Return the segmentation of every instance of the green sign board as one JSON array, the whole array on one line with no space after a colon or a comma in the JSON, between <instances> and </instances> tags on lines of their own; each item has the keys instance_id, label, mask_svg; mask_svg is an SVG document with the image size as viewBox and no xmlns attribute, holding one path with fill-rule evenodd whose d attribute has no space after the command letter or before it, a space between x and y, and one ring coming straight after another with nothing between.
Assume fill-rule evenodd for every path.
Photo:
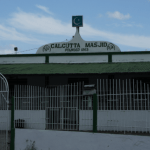
<instances>
[{"instance_id":1,"label":"green sign board","mask_svg":"<svg viewBox=\"0 0 150 150\"><path fill-rule=\"evenodd\" d=\"M72 27L83 27L83 16L72 16Z\"/></svg>"}]
</instances>

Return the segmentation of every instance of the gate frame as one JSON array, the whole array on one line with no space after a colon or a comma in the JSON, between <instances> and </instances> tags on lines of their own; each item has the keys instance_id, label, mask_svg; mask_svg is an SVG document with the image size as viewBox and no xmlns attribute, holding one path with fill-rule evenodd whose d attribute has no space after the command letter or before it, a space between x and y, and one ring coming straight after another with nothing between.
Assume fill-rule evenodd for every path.
<instances>
[{"instance_id":1,"label":"gate frame","mask_svg":"<svg viewBox=\"0 0 150 150\"><path fill-rule=\"evenodd\" d=\"M6 142L5 140L6 146L6 150L7 150L8 142L8 125L9 111L8 109L9 105L9 85L7 80L0 72L0 80L2 80L5 85L5 90L1 92L0 90L0 94L3 94L1 93L6 92L6 97L3 96L4 100L6 101L7 107L7 113L6 126Z\"/></svg>"}]
</instances>

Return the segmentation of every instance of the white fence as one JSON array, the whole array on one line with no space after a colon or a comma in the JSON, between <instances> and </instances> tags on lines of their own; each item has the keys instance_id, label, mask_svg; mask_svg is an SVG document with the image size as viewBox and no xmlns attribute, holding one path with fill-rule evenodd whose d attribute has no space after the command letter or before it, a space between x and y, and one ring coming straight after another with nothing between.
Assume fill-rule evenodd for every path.
<instances>
[{"instance_id":1,"label":"white fence","mask_svg":"<svg viewBox=\"0 0 150 150\"><path fill-rule=\"evenodd\" d=\"M93 100L92 96L83 96L83 83L77 83L69 85L54 86L49 88L45 88L26 85L21 85L15 86L14 92L15 102L15 120L22 119L19 121L24 121L19 126L23 128L34 129L66 130L77 130L92 131L93 127ZM110 131L117 132L121 131L138 132L143 132L150 133L150 110L149 95L150 97L149 85L140 81L136 80L106 80L98 79L96 87L97 95L97 131Z\"/></svg>"},{"instance_id":2,"label":"white fence","mask_svg":"<svg viewBox=\"0 0 150 150\"><path fill-rule=\"evenodd\" d=\"M142 81L126 79L121 81L120 79L118 80L103 80L99 79L101 80L97 80L97 85L98 107L98 121L97 119L98 126L98 130L101 131L126 131L135 132L139 131L144 132L150 132L150 110L149 95L150 93L148 84L142 82Z\"/></svg>"},{"instance_id":3,"label":"white fence","mask_svg":"<svg viewBox=\"0 0 150 150\"><path fill-rule=\"evenodd\" d=\"M44 88L32 86L21 85L15 86L14 94L15 100L15 120L17 121L19 119L24 120L24 128L44 129L63 130L79 130L79 108L80 104L79 103L81 99L81 83L79 83L79 84L55 86L48 88Z\"/></svg>"}]
</instances>

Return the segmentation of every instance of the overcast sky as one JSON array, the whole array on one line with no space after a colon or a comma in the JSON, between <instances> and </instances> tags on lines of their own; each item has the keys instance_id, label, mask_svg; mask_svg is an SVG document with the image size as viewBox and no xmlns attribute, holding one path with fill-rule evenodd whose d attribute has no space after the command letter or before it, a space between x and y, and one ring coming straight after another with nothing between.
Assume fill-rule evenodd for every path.
<instances>
[{"instance_id":1,"label":"overcast sky","mask_svg":"<svg viewBox=\"0 0 150 150\"><path fill-rule=\"evenodd\" d=\"M147 50L150 51L150 9L150 0L104 0L63 0L29 0L24 1L22 0L14 0L10 1L6 0L0 0L0 54L9 54L14 53L14 46L18 47L20 53L36 53L37 49L33 49L39 47L48 43L56 42L60 42L70 40L75 33L76 29L72 25L72 16L79 15L83 15L83 27L80 27L80 33L82 38L87 41L108 41L118 45L121 51L143 51Z\"/></svg>"}]
</instances>

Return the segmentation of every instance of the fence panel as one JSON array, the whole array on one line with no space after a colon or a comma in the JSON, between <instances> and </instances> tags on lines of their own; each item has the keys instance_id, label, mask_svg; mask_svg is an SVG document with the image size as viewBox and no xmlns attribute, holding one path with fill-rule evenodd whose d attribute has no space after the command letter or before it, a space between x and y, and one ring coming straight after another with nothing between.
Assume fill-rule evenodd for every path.
<instances>
[{"instance_id":1,"label":"fence panel","mask_svg":"<svg viewBox=\"0 0 150 150\"><path fill-rule=\"evenodd\" d=\"M81 98L79 94L83 93L79 90L82 90L81 85L77 83L75 84L67 85L55 86L48 88L38 87L26 85L16 85L14 90L15 106L15 122L16 126L23 128L43 129L64 130L79 130L79 106Z\"/></svg>"},{"instance_id":2,"label":"fence panel","mask_svg":"<svg viewBox=\"0 0 150 150\"><path fill-rule=\"evenodd\" d=\"M46 129L63 130L78 130L79 126L79 106L78 108L79 102L79 98L80 96L78 94L78 84L73 84L69 85L63 85L56 88L58 89L54 88L50 89L50 92L49 101L46 108Z\"/></svg>"},{"instance_id":3,"label":"fence panel","mask_svg":"<svg viewBox=\"0 0 150 150\"><path fill-rule=\"evenodd\" d=\"M98 124L97 129L100 131L111 131L116 132L120 131L127 132L125 131L132 132L142 132L149 133L150 131L150 125L149 94L149 85L145 86L147 85L141 81L136 80L136 81L128 79L124 80L116 79L109 80L107 79L105 80L97 79L97 87L98 109Z\"/></svg>"}]
</instances>

